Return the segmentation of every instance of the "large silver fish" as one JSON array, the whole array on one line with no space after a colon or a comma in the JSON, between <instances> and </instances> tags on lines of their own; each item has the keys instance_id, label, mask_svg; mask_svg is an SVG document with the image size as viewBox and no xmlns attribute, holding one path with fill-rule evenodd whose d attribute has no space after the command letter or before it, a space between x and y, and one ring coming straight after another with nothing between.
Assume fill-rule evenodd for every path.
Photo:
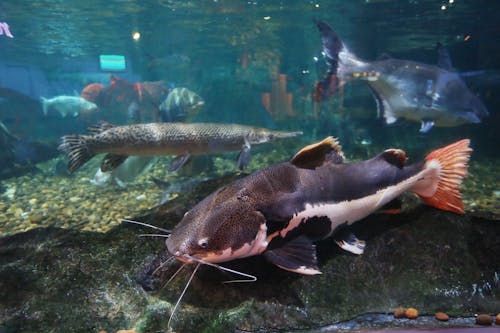
<instances>
[{"instance_id":1,"label":"large silver fish","mask_svg":"<svg viewBox=\"0 0 500 333\"><path fill-rule=\"evenodd\" d=\"M302 134L302 132L275 131L270 129L232 124L202 123L158 123L138 124L123 126L114 126L103 121L100 125L90 129L96 134L90 135L69 135L63 136L59 149L67 154L69 159L68 166L69 173L75 171L94 156L100 153L108 153L104 158L101 164L101 170L104 172L112 170L118 166L130 155L144 156L178 155L171 170L176 170L182 166L191 155L215 153L233 151L240 151L238 158L238 168L243 169L249 162L251 145L266 143L282 139L291 138Z\"/></svg>"},{"instance_id":2,"label":"large silver fish","mask_svg":"<svg viewBox=\"0 0 500 333\"><path fill-rule=\"evenodd\" d=\"M480 99L470 91L458 73L453 71L447 52L441 47L439 51L440 59L437 66L406 60L392 59L392 58L371 62L361 60L348 50L336 33L325 22L315 21L321 35L324 55L328 65L328 69L326 77L316 85L314 92L314 99L319 102L334 94L339 87L348 82L355 79L363 79L367 81L376 101L379 115L383 115L387 124L392 124L399 118L421 122L420 132L427 132L434 126L447 127L470 123L479 123L481 118L488 115L488 111Z\"/></svg>"}]
</instances>

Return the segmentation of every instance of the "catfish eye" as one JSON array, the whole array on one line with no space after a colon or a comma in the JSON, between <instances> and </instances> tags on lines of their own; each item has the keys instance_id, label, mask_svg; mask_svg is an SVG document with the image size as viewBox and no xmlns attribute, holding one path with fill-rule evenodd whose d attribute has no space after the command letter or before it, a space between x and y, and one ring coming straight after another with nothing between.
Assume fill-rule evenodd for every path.
<instances>
[{"instance_id":1,"label":"catfish eye","mask_svg":"<svg viewBox=\"0 0 500 333\"><path fill-rule=\"evenodd\" d=\"M208 242L206 238L202 239L201 238L198 242L198 245L202 248L204 249L208 246Z\"/></svg>"}]
</instances>

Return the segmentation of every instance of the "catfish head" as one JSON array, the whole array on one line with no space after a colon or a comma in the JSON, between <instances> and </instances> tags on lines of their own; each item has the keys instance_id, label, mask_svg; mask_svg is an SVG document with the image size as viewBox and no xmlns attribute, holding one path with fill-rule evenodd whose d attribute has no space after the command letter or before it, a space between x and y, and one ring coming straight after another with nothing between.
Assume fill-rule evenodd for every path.
<instances>
[{"instance_id":1,"label":"catfish head","mask_svg":"<svg viewBox=\"0 0 500 333\"><path fill-rule=\"evenodd\" d=\"M168 252L177 259L184 262L195 262L203 264L218 263L255 255L263 252L267 246L266 238L267 232L265 217L260 211L256 210L253 200L246 189L240 186L240 181L220 189L203 200L185 214L180 223L175 227L170 236L166 241Z\"/></svg>"}]
</instances>

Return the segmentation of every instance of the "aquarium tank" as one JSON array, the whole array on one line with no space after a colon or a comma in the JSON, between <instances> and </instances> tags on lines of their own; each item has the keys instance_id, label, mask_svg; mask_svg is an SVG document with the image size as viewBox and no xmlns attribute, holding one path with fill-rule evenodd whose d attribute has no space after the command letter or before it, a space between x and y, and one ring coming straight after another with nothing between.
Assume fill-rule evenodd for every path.
<instances>
[{"instance_id":1,"label":"aquarium tank","mask_svg":"<svg viewBox=\"0 0 500 333\"><path fill-rule=\"evenodd\" d=\"M500 1L466 0L106 0L1 0L0 13L0 332L301 332L446 330L491 332L500 330L500 151L498 147L500 90Z\"/></svg>"}]
</instances>

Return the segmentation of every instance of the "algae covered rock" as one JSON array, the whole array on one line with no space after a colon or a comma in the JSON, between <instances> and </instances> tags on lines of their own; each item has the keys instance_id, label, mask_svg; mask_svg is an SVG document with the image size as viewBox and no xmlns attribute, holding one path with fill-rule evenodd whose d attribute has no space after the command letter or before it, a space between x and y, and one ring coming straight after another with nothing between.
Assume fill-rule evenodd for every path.
<instances>
[{"instance_id":1,"label":"algae covered rock","mask_svg":"<svg viewBox=\"0 0 500 333\"><path fill-rule=\"evenodd\" d=\"M358 320L356 328L405 326L408 321L393 319L392 312L398 307L413 307L419 310L419 318L411 321L417 323L427 315L434 320L421 325L449 325L433 319L434 313L444 311L454 318L462 317L473 318L475 313L497 313L500 306L499 276L500 272L500 225L498 221L467 215L455 215L420 205L411 204L401 215L376 214L354 225L353 232L368 243L364 255L356 256L340 250L333 240L328 239L318 243L318 253L321 275L304 276L282 270L266 262L263 257L255 257L224 263L225 267L257 276L258 280L252 283L221 283L239 278L211 267L200 267L185 294L175 315L170 323L171 329L178 332L227 332L242 331L303 330L329 325L368 313L388 314L388 320L374 325L369 319ZM132 329L138 332L167 332L170 314L194 268L188 265L171 281L166 284L181 265L167 257L163 238L138 238L137 234L150 232L136 225L123 224L106 233L79 232L55 228L40 228L0 239L0 331L5 332L97 332L101 329L111 333L121 329ZM231 176L219 180L203 183L195 189L135 219L165 228L171 228L180 220L185 210L214 189L235 177Z\"/></svg>"}]
</instances>

